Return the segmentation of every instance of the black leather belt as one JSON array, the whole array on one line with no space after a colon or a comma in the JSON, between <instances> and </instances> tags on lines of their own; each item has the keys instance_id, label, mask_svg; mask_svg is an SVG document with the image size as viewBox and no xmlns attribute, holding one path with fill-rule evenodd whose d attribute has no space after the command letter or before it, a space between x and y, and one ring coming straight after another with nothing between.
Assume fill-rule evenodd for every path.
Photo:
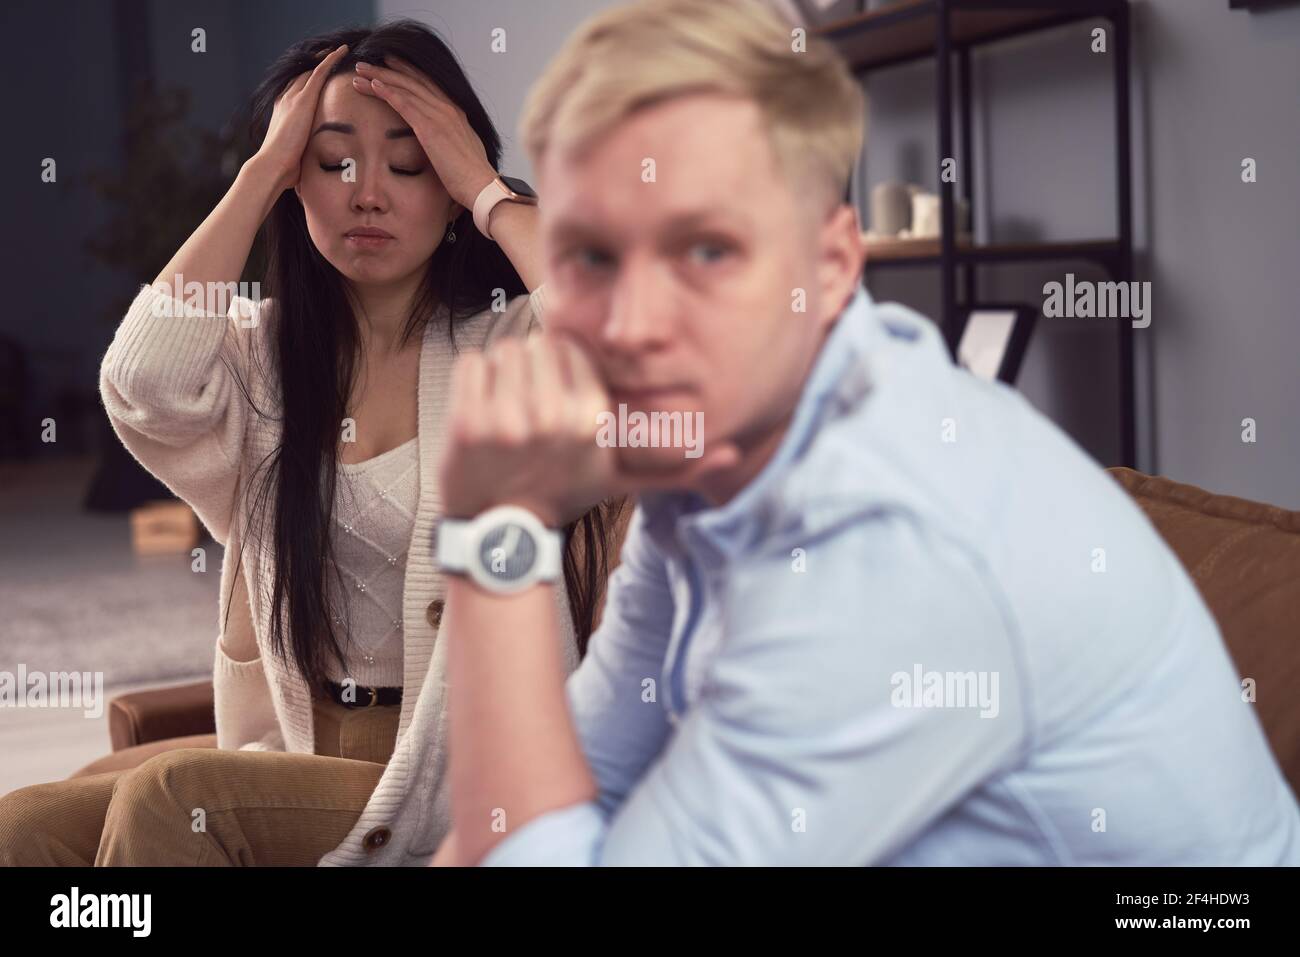
<instances>
[{"instance_id":1,"label":"black leather belt","mask_svg":"<svg viewBox=\"0 0 1300 957\"><path fill-rule=\"evenodd\" d=\"M364 708L378 706L401 705L403 690L399 687L374 687L355 685L346 690L343 685L328 680L325 685L329 691L331 700L348 708Z\"/></svg>"}]
</instances>

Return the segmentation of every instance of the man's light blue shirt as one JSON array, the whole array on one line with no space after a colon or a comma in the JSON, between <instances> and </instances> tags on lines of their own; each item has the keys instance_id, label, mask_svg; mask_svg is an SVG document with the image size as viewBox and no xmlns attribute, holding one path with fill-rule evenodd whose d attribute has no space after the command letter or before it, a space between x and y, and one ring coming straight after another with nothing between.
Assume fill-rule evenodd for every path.
<instances>
[{"instance_id":1,"label":"man's light blue shirt","mask_svg":"<svg viewBox=\"0 0 1300 957\"><path fill-rule=\"evenodd\" d=\"M933 323L898 304L877 304L860 289L826 338L781 445L759 475L727 504L713 508L690 492L642 496L612 579L603 621L567 688L571 714L600 791L597 800L544 814L511 833L486 856L485 864L674 865L705 864L1300 865L1300 814L1206 606L1172 552L1120 486L1018 393L955 368Z\"/></svg>"}]
</instances>

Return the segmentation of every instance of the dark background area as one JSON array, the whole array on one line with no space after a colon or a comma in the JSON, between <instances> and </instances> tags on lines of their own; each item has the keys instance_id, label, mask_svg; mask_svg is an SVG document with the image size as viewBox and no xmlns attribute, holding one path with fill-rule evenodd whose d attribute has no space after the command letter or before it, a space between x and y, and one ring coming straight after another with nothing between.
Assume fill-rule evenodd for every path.
<instances>
[{"instance_id":1,"label":"dark background area","mask_svg":"<svg viewBox=\"0 0 1300 957\"><path fill-rule=\"evenodd\" d=\"M0 460L103 454L111 468L99 472L89 492L90 504L119 509L167 493L133 463L112 434L97 397L98 364L138 286L150 280L221 197L247 153L244 107L269 63L290 44L315 32L348 23L371 23L375 14L371 0L318 0L281 3L143 0L20 0L3 5L4 34L13 40L5 157L6 217L12 225L3 258L9 301L0 323ZM41 420L55 419L57 442L41 442ZM41 181L42 162L48 157L56 160L56 182ZM205 30L205 52L193 51L195 28Z\"/></svg>"}]
</instances>

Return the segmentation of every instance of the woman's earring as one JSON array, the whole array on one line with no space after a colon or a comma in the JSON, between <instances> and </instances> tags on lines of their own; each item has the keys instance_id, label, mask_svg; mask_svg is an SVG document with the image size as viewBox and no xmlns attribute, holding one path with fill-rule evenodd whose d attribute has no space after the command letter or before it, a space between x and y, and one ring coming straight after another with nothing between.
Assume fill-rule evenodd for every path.
<instances>
[{"instance_id":1,"label":"woman's earring","mask_svg":"<svg viewBox=\"0 0 1300 957\"><path fill-rule=\"evenodd\" d=\"M446 242L453 243L456 241L456 235L454 231L454 223L449 223L448 231L445 237Z\"/></svg>"}]
</instances>

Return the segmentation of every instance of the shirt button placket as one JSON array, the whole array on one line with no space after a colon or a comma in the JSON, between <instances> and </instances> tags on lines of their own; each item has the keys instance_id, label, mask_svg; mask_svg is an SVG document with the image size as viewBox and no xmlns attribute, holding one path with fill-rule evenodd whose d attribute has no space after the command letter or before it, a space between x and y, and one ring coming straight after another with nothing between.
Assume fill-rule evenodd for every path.
<instances>
[{"instance_id":1,"label":"shirt button placket","mask_svg":"<svg viewBox=\"0 0 1300 957\"><path fill-rule=\"evenodd\" d=\"M686 708L685 669L693 641L706 614L709 593L705 586L705 580L713 581L713 571L701 572L700 569L711 569L716 558L714 551L704 535L696 526L688 524L682 529L683 551L683 562L686 573L688 592L687 598L691 608L687 623L677 645L669 679L669 722L675 726L679 723Z\"/></svg>"}]
</instances>

